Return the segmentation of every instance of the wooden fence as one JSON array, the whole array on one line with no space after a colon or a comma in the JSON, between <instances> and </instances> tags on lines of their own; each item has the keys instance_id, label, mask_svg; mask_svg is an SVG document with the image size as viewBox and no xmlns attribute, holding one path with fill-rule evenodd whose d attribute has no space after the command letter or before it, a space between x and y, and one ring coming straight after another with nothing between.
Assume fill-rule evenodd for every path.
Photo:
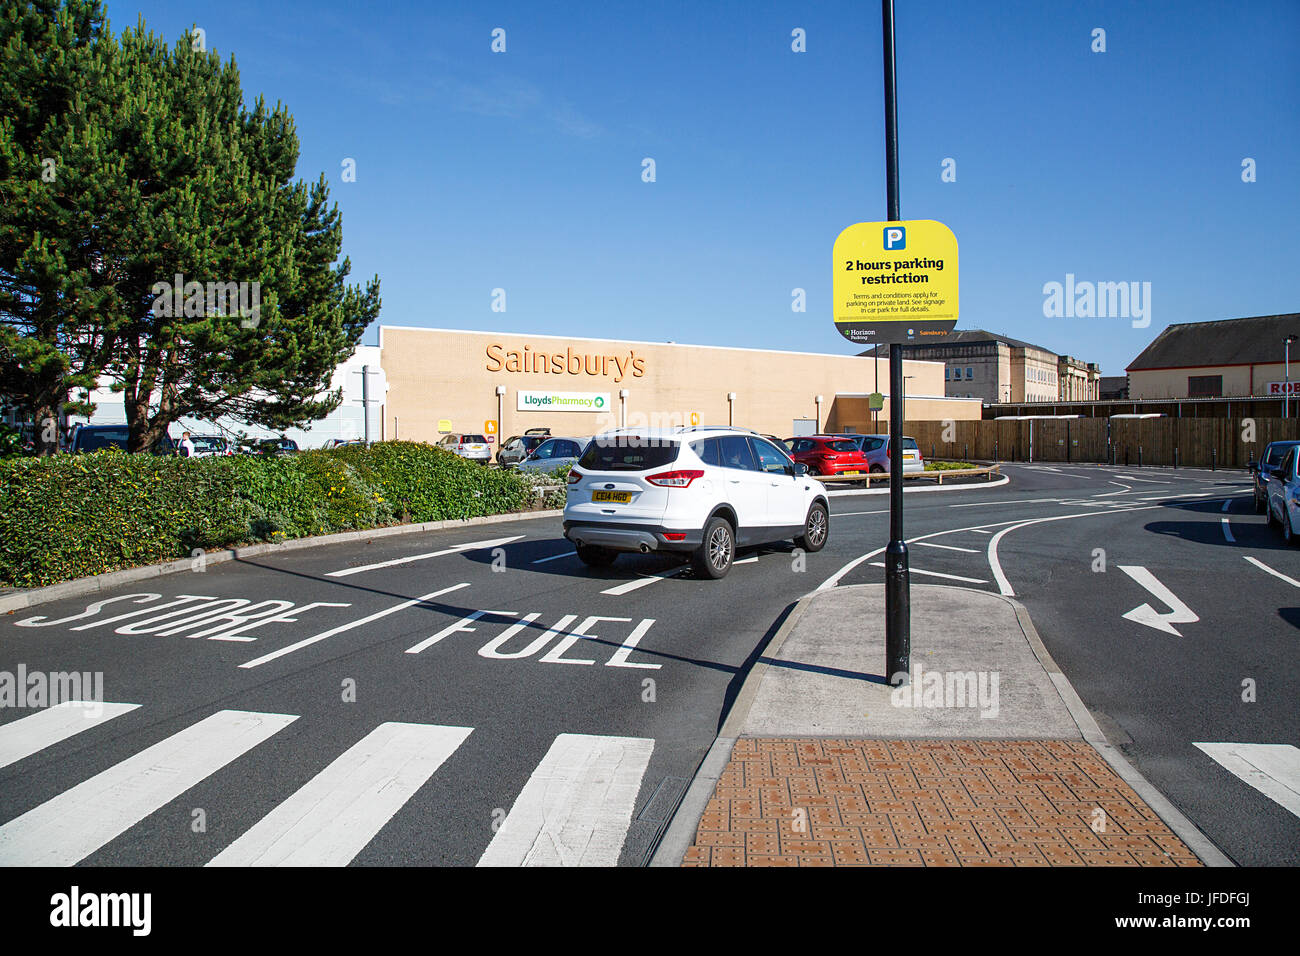
<instances>
[{"instance_id":1,"label":"wooden fence","mask_svg":"<svg viewBox=\"0 0 1300 956\"><path fill-rule=\"evenodd\" d=\"M1069 462L1111 462L1122 465L1145 465L1244 468L1250 460L1257 460L1269 441L1300 439L1300 419L1272 418L1241 419L1187 418L1118 419L1084 418L1007 421L917 421L905 423L904 434L916 438L923 455L933 458L963 460Z\"/></svg>"}]
</instances>

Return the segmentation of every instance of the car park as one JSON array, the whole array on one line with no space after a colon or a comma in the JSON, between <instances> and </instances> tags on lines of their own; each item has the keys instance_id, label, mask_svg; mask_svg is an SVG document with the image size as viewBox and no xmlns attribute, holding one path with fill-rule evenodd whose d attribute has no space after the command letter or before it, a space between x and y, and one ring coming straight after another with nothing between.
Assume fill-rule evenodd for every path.
<instances>
[{"instance_id":1,"label":"car park","mask_svg":"<svg viewBox=\"0 0 1300 956\"><path fill-rule=\"evenodd\" d=\"M445 436L438 442L436 446L460 457L486 464L491 461L491 449L485 437L481 434L452 433Z\"/></svg>"},{"instance_id":2,"label":"car park","mask_svg":"<svg viewBox=\"0 0 1300 956\"><path fill-rule=\"evenodd\" d=\"M502 443L497 453L497 464L503 468L511 468L516 466L525 459L541 444L550 436L550 429L531 429L523 435L512 436Z\"/></svg>"},{"instance_id":3,"label":"car park","mask_svg":"<svg viewBox=\"0 0 1300 956\"><path fill-rule=\"evenodd\" d=\"M1300 475L1297 471L1297 465L1300 460L1300 445L1294 445L1286 450L1281 462L1270 470L1266 486L1267 497L1266 508L1267 524L1280 528L1284 541L1288 544L1295 544L1297 523L1300 519Z\"/></svg>"},{"instance_id":4,"label":"car park","mask_svg":"<svg viewBox=\"0 0 1300 956\"><path fill-rule=\"evenodd\" d=\"M853 476L866 475L869 470L868 462L856 443L850 437L831 435L815 435L787 439L789 453L794 461L805 465L813 476Z\"/></svg>"},{"instance_id":5,"label":"car park","mask_svg":"<svg viewBox=\"0 0 1300 956\"><path fill-rule=\"evenodd\" d=\"M889 434L859 434L838 436L855 441L867 459L870 472L877 474L890 472L889 453ZM903 436L902 442L904 474L924 472L925 462L916 440L907 436Z\"/></svg>"},{"instance_id":6,"label":"car park","mask_svg":"<svg viewBox=\"0 0 1300 956\"><path fill-rule=\"evenodd\" d=\"M1265 514L1268 500L1267 486L1269 473L1280 464L1289 449L1300 445L1300 441L1289 440L1270 442L1264 449L1258 462L1252 462L1250 466L1256 514Z\"/></svg>"},{"instance_id":7,"label":"car park","mask_svg":"<svg viewBox=\"0 0 1300 956\"><path fill-rule=\"evenodd\" d=\"M822 550L829 536L829 506L825 486L808 475L807 467L791 459L778 445L747 429L695 427L668 429L620 429L595 437L570 472L563 526L565 537L575 544L579 558L589 566L610 566L620 553L674 552L688 555L698 575L717 580L729 572L737 548L791 539L807 553Z\"/></svg>"},{"instance_id":8,"label":"car park","mask_svg":"<svg viewBox=\"0 0 1300 956\"><path fill-rule=\"evenodd\" d=\"M588 444L592 439L588 437L551 437L543 440L530 455L516 466L519 471L529 473L550 473L562 467L567 469L576 464Z\"/></svg>"}]
</instances>

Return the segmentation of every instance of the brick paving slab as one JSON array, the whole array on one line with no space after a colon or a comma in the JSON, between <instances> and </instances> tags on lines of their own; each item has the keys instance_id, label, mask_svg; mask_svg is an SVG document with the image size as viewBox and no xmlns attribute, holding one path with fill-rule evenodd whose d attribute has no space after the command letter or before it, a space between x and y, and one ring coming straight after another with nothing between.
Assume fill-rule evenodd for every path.
<instances>
[{"instance_id":1,"label":"brick paving slab","mask_svg":"<svg viewBox=\"0 0 1300 956\"><path fill-rule=\"evenodd\" d=\"M741 737L698 825L695 841L686 854L682 866L1201 866L1197 858L1087 742L1067 740L902 740Z\"/></svg>"}]
</instances>

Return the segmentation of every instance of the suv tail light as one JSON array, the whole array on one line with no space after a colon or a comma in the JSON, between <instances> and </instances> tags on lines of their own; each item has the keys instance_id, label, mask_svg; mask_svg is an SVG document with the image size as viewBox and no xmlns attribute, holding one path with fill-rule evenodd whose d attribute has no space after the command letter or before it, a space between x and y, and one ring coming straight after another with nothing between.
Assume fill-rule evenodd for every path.
<instances>
[{"instance_id":1,"label":"suv tail light","mask_svg":"<svg viewBox=\"0 0 1300 956\"><path fill-rule=\"evenodd\" d=\"M579 482L583 475L575 469L571 469L567 477L567 483L571 485Z\"/></svg>"},{"instance_id":2,"label":"suv tail light","mask_svg":"<svg viewBox=\"0 0 1300 956\"><path fill-rule=\"evenodd\" d=\"M664 487L688 487L692 481L698 478L703 478L704 470L675 470L648 476L645 480L654 485Z\"/></svg>"}]
</instances>

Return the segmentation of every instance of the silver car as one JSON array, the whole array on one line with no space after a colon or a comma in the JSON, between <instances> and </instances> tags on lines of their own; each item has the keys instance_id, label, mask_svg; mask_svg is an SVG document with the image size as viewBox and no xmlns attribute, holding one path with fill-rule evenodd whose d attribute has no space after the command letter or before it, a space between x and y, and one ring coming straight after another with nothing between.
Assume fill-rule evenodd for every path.
<instances>
[{"instance_id":1,"label":"silver car","mask_svg":"<svg viewBox=\"0 0 1300 956\"><path fill-rule=\"evenodd\" d=\"M581 457L592 437L550 437L537 446L530 455L518 464L517 469L522 472L549 473L562 467L572 468Z\"/></svg>"},{"instance_id":2,"label":"silver car","mask_svg":"<svg viewBox=\"0 0 1300 956\"><path fill-rule=\"evenodd\" d=\"M445 436L435 446L467 459L487 464L491 458L491 447L487 442L485 436L478 434L472 434L452 433Z\"/></svg>"},{"instance_id":3,"label":"silver car","mask_svg":"<svg viewBox=\"0 0 1300 956\"><path fill-rule=\"evenodd\" d=\"M889 450L889 434L870 434L866 435L848 434L835 436L855 441L868 461L871 473L881 473L890 471ZM925 462L915 439L905 436L902 438L903 458L903 469L905 474L925 471Z\"/></svg>"}]
</instances>

